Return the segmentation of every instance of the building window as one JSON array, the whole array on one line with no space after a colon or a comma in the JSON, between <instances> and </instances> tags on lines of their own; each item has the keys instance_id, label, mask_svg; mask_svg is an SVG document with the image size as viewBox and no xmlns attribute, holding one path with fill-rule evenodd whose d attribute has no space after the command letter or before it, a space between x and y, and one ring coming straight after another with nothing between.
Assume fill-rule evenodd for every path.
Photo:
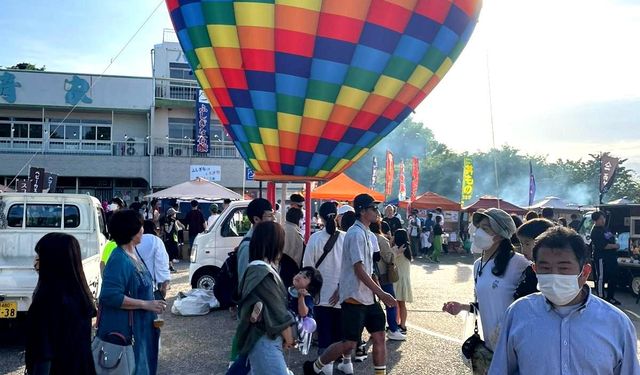
<instances>
[{"instance_id":1,"label":"building window","mask_svg":"<svg viewBox=\"0 0 640 375\"><path fill-rule=\"evenodd\" d=\"M169 127L168 136L169 140L175 141L180 140L189 140L193 138L194 130L194 118L187 119L183 118L169 118Z\"/></svg>"},{"instance_id":2,"label":"building window","mask_svg":"<svg viewBox=\"0 0 640 375\"><path fill-rule=\"evenodd\" d=\"M42 121L38 119L18 118L0 118L0 138L10 138L33 139L42 139Z\"/></svg>"},{"instance_id":3,"label":"building window","mask_svg":"<svg viewBox=\"0 0 640 375\"><path fill-rule=\"evenodd\" d=\"M195 80L195 77L192 71L190 65L183 63L169 62L170 74L170 78L177 79L191 80Z\"/></svg>"}]
</instances>

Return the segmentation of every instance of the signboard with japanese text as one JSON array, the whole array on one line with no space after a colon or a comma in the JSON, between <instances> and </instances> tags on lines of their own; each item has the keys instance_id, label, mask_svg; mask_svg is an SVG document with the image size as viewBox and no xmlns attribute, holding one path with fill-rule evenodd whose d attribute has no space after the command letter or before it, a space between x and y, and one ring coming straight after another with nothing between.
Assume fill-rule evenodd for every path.
<instances>
[{"instance_id":1,"label":"signboard with japanese text","mask_svg":"<svg viewBox=\"0 0 640 375\"><path fill-rule=\"evenodd\" d=\"M461 194L461 202L463 205L465 201L472 199L473 195L474 180L473 173L474 172L473 163L471 158L464 158L463 173L462 189Z\"/></svg>"},{"instance_id":2,"label":"signboard with japanese text","mask_svg":"<svg viewBox=\"0 0 640 375\"><path fill-rule=\"evenodd\" d=\"M255 172L249 167L245 167L245 179L248 181L252 181L254 180Z\"/></svg>"},{"instance_id":3,"label":"signboard with japanese text","mask_svg":"<svg viewBox=\"0 0 640 375\"><path fill-rule=\"evenodd\" d=\"M30 183L30 187L29 192L42 193L45 182L45 173L44 168L31 167L30 170L29 177Z\"/></svg>"},{"instance_id":4,"label":"signboard with japanese text","mask_svg":"<svg viewBox=\"0 0 640 375\"><path fill-rule=\"evenodd\" d=\"M220 181L221 177L221 167L216 165L190 165L190 180L193 180L199 177L211 181Z\"/></svg>"}]
</instances>

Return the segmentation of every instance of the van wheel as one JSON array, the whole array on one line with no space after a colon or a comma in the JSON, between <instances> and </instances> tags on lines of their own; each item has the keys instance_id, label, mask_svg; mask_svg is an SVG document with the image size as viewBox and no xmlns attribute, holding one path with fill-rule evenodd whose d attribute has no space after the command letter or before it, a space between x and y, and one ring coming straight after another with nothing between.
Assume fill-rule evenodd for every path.
<instances>
[{"instance_id":1,"label":"van wheel","mask_svg":"<svg viewBox=\"0 0 640 375\"><path fill-rule=\"evenodd\" d=\"M197 271L194 276L192 280L192 288L196 289L213 290L215 282L215 278L220 269L213 267L206 267Z\"/></svg>"},{"instance_id":2,"label":"van wheel","mask_svg":"<svg viewBox=\"0 0 640 375\"><path fill-rule=\"evenodd\" d=\"M640 295L640 276L634 276L631 282L631 287L632 291L636 296Z\"/></svg>"}]
</instances>

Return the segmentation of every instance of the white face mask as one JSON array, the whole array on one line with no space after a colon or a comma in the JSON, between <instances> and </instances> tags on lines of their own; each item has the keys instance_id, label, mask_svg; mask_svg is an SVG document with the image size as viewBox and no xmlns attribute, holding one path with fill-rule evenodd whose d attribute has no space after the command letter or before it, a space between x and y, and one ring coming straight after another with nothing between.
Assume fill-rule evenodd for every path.
<instances>
[{"instance_id":1,"label":"white face mask","mask_svg":"<svg viewBox=\"0 0 640 375\"><path fill-rule=\"evenodd\" d=\"M538 274L538 288L547 299L555 305L560 306L566 305L570 302L577 296L581 289L581 287L578 283L578 279L582 273L575 275L545 274Z\"/></svg>"},{"instance_id":2,"label":"white face mask","mask_svg":"<svg viewBox=\"0 0 640 375\"><path fill-rule=\"evenodd\" d=\"M487 250L492 246L494 242L493 237L481 228L477 228L473 234L472 247L472 252L478 253L482 253L483 251Z\"/></svg>"}]
</instances>

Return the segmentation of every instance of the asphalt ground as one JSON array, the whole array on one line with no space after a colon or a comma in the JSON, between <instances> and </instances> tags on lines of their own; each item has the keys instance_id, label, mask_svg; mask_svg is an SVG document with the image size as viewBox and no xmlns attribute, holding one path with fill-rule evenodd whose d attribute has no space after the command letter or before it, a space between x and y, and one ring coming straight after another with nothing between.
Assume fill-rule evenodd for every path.
<instances>
[{"instance_id":1,"label":"asphalt ground","mask_svg":"<svg viewBox=\"0 0 640 375\"><path fill-rule=\"evenodd\" d=\"M389 374L471 374L461 360L460 346L466 335L463 329L465 323L463 318L451 316L440 311L443 303L448 300L471 301L473 284L471 266L473 260L472 256L444 255L440 264L427 263L420 259L415 260L411 269L414 302L407 304L409 310L407 340L403 342L387 341L388 358L387 369ZM235 329L236 322L228 311L213 311L204 316L192 317L182 317L164 313L165 324L162 331L158 374L224 374L227 366L231 340ZM20 337L10 335L5 331L0 331L0 374L23 374L24 350L20 343ZM176 265L177 269L168 296L169 304L173 303L178 292L189 290L188 266L184 261ZM628 291L620 291L616 297L623 303L621 308L632 320L638 333L640 327L640 305L635 305L635 299ZM291 370L296 374L302 374L302 362L315 358L316 347L312 347L309 356L302 356L298 350L292 350L284 355ZM369 358L362 363L354 363L355 374L373 373L373 366L370 351ZM336 375L341 373L335 369Z\"/></svg>"}]
</instances>

